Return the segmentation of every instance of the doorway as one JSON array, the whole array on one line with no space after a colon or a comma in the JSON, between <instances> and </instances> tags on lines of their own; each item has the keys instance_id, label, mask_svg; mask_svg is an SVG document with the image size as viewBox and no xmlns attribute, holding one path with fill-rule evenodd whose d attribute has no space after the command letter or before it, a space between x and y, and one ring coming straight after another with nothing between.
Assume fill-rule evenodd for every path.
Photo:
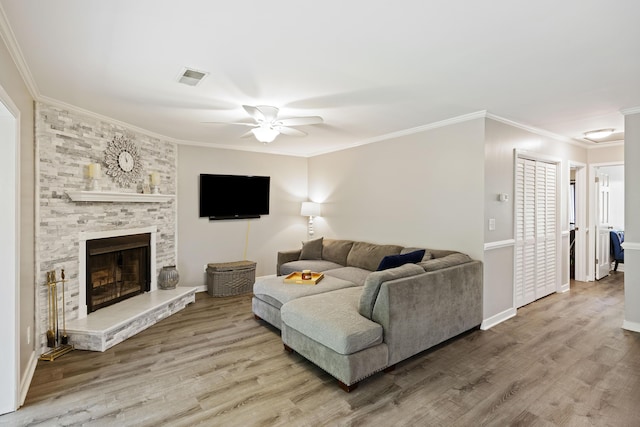
<instances>
[{"instance_id":1,"label":"doorway","mask_svg":"<svg viewBox=\"0 0 640 427\"><path fill-rule=\"evenodd\" d=\"M3 326L0 330L0 341L9 345L0 355L0 415L17 409L19 398L19 351L20 347L19 336L18 305L19 297L19 255L20 251L19 240L20 221L19 208L19 135L18 131L19 121L19 112L4 90L0 86L0 198L3 202L3 207L0 211L0 266L3 276L3 284L0 288L0 322Z\"/></svg>"},{"instance_id":2,"label":"doorway","mask_svg":"<svg viewBox=\"0 0 640 427\"><path fill-rule=\"evenodd\" d=\"M570 279L574 279L578 281L587 281L588 274L587 243L588 228L587 219L587 169L586 164L574 162L570 162L569 167L569 173L570 181L568 202L569 200L569 230L570 236L569 245Z\"/></svg>"},{"instance_id":3,"label":"doorway","mask_svg":"<svg viewBox=\"0 0 640 427\"><path fill-rule=\"evenodd\" d=\"M610 231L624 231L624 163L607 163L605 164L595 164L590 166L590 190L593 200L590 204L590 229L594 231L589 240L589 264L590 280L598 280L607 276L611 269L610 246Z\"/></svg>"}]
</instances>

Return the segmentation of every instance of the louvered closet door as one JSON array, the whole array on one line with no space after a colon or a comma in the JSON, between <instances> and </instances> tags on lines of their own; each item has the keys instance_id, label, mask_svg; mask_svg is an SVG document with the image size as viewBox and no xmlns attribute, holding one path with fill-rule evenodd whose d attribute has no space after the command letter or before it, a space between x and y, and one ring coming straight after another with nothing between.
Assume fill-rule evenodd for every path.
<instances>
[{"instance_id":1,"label":"louvered closet door","mask_svg":"<svg viewBox=\"0 0 640 427\"><path fill-rule=\"evenodd\" d=\"M522 306L535 300L535 267L536 263L535 216L535 161L518 158L516 166L516 238L515 275L516 307Z\"/></svg>"},{"instance_id":2,"label":"louvered closet door","mask_svg":"<svg viewBox=\"0 0 640 427\"><path fill-rule=\"evenodd\" d=\"M556 210L557 206L556 191L557 167L553 164L521 158L518 158L516 164L516 242L515 265L515 291L516 307L520 307L549 294L556 291Z\"/></svg>"},{"instance_id":3,"label":"louvered closet door","mask_svg":"<svg viewBox=\"0 0 640 427\"><path fill-rule=\"evenodd\" d=\"M557 261L557 231L557 209L556 190L557 168L555 164L537 162L539 173L545 175L539 179L544 182L544 196L545 200L544 207L544 225L540 227L540 232L538 235L539 246L544 246L544 258L538 260L538 266L544 262L544 276L538 277L536 298L540 298L556 291ZM536 190L541 189L537 185Z\"/></svg>"}]
</instances>

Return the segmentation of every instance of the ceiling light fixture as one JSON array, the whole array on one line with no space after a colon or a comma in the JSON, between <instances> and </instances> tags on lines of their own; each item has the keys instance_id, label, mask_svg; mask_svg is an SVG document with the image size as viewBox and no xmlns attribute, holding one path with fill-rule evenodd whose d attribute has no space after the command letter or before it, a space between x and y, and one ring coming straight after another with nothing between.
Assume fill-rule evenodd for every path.
<instances>
[{"instance_id":1,"label":"ceiling light fixture","mask_svg":"<svg viewBox=\"0 0 640 427\"><path fill-rule=\"evenodd\" d=\"M262 123L260 126L253 129L251 131L254 135L258 141L266 144L274 141L276 137L280 134L279 131L270 126L266 123Z\"/></svg>"},{"instance_id":2,"label":"ceiling light fixture","mask_svg":"<svg viewBox=\"0 0 640 427\"><path fill-rule=\"evenodd\" d=\"M609 136L614 133L615 129L611 128L607 128L609 129L603 129L586 132L584 133L584 137L590 139L600 139L605 138Z\"/></svg>"}]
</instances>

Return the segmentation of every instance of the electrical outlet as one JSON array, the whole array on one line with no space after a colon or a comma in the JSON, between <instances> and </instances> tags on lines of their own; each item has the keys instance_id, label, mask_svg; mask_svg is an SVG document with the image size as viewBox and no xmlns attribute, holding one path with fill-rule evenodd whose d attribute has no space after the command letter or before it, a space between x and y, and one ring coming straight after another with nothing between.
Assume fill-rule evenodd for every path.
<instances>
[{"instance_id":1,"label":"electrical outlet","mask_svg":"<svg viewBox=\"0 0 640 427\"><path fill-rule=\"evenodd\" d=\"M27 344L30 344L31 342L31 327L29 326L28 325L26 333L27 335Z\"/></svg>"},{"instance_id":2,"label":"electrical outlet","mask_svg":"<svg viewBox=\"0 0 640 427\"><path fill-rule=\"evenodd\" d=\"M488 227L489 225L489 231L494 231L496 226L495 219L496 218L491 218L490 217Z\"/></svg>"}]
</instances>

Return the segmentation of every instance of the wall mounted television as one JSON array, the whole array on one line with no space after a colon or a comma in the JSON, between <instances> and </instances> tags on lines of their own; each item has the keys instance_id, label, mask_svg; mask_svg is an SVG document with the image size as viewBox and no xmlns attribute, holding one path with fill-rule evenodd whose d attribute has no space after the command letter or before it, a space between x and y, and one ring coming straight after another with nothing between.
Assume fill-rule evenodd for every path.
<instances>
[{"instance_id":1,"label":"wall mounted television","mask_svg":"<svg viewBox=\"0 0 640 427\"><path fill-rule=\"evenodd\" d=\"M266 176L200 174L199 193L199 217L207 217L211 220L258 218L269 213L270 177Z\"/></svg>"}]
</instances>

